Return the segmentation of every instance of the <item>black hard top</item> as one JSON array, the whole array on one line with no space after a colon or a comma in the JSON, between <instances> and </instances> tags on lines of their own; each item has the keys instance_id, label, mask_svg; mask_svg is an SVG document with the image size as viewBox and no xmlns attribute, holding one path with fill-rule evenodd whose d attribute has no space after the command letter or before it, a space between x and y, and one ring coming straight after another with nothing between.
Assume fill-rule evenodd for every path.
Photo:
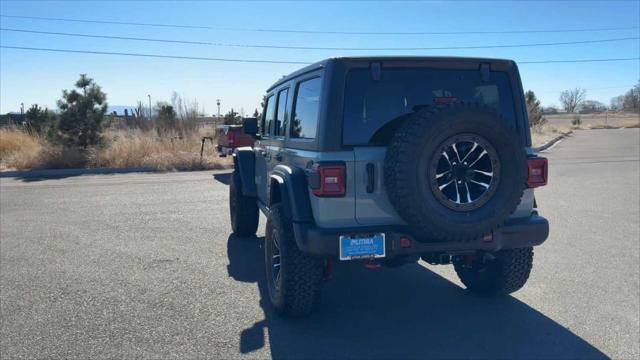
<instances>
[{"instance_id":1,"label":"black hard top","mask_svg":"<svg viewBox=\"0 0 640 360\"><path fill-rule=\"evenodd\" d=\"M331 63L367 62L395 62L399 61L414 62L435 62L444 63L448 62L455 63L459 63L463 62L470 63L482 63L499 64L503 66L508 66L516 64L513 60L506 59L484 58L466 57L444 56L347 56L345 57L335 57L329 58L313 63L298 70L280 79L271 86L267 91L268 92L279 85L303 74L322 68L326 68Z\"/></svg>"}]
</instances>

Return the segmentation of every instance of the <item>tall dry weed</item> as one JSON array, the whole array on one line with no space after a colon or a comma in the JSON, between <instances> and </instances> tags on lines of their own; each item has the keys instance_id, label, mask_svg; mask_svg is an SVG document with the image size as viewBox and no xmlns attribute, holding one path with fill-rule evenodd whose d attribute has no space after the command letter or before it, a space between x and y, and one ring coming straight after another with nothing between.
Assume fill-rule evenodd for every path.
<instances>
[{"instance_id":1,"label":"tall dry weed","mask_svg":"<svg viewBox=\"0 0 640 360\"><path fill-rule=\"evenodd\" d=\"M229 158L225 159L218 157L211 143L207 141L202 159L200 158L201 136L200 132L192 132L185 136L180 137L175 133L169 133L161 137L154 131L130 130L112 130L105 133L105 143L99 147L94 147L87 150L67 148L49 143L44 138L28 134L20 129L14 128L0 129L0 169L34 169L57 168L100 167L122 168L127 167L142 167L163 170L184 170L217 169L229 167L231 163Z\"/></svg>"}]
</instances>

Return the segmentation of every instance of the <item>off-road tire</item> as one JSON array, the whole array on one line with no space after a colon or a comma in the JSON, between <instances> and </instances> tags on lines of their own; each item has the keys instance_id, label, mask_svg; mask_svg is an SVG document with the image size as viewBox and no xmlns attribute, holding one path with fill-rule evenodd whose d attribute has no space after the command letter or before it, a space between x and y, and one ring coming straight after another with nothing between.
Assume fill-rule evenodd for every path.
<instances>
[{"instance_id":1,"label":"off-road tire","mask_svg":"<svg viewBox=\"0 0 640 360\"><path fill-rule=\"evenodd\" d=\"M512 293L522 288L528 279L533 265L533 247L513 249L502 250L495 253L495 259L484 263L476 261L470 265L462 261L454 263L455 270L463 284L472 292L481 295L504 295Z\"/></svg>"},{"instance_id":2,"label":"off-road tire","mask_svg":"<svg viewBox=\"0 0 640 360\"><path fill-rule=\"evenodd\" d=\"M320 258L301 252L296 244L291 221L285 217L280 204L275 204L270 208L267 220L265 240L265 268L270 300L277 313L285 316L298 317L307 315L316 307L319 300L323 281L324 261ZM277 236L280 250L280 274L279 285L277 288L272 271L272 250L271 244L274 240L274 236Z\"/></svg>"},{"instance_id":3,"label":"off-road tire","mask_svg":"<svg viewBox=\"0 0 640 360\"><path fill-rule=\"evenodd\" d=\"M526 152L518 134L507 121L498 115L493 109L475 104L456 103L448 106L423 108L410 115L398 129L391 140L387 150L384 166L384 182L389 200L397 212L409 225L415 234L421 234L419 241L467 241L477 239L498 229L513 212L519 203L524 191L527 173ZM480 136L494 148L500 165L500 178L496 188L489 199L479 207L468 211L457 211L445 206L439 201L431 187L430 164L435 156L441 156L444 142L453 137L462 134Z\"/></svg>"},{"instance_id":4,"label":"off-road tire","mask_svg":"<svg viewBox=\"0 0 640 360\"><path fill-rule=\"evenodd\" d=\"M255 198L244 196L241 191L241 182L239 174L234 170L231 175L229 190L229 206L232 229L235 234L241 236L255 236L258 227L259 219L259 212Z\"/></svg>"}]
</instances>

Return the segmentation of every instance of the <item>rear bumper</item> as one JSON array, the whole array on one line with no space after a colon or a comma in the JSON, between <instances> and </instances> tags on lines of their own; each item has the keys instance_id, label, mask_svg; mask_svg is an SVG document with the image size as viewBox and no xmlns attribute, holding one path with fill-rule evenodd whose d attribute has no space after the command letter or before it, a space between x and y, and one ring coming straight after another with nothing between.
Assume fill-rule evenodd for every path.
<instances>
[{"instance_id":1,"label":"rear bumper","mask_svg":"<svg viewBox=\"0 0 640 360\"><path fill-rule=\"evenodd\" d=\"M386 243L386 258L391 258L406 255L443 252L450 253L478 250L491 251L497 251L503 249L528 247L540 245L547 239L549 232L549 225L546 219L537 215L533 215L527 218L510 219L500 228L494 232L491 239L478 239L466 242L424 242L412 241L410 247L400 247L400 238L407 236L414 240L406 227L396 226L379 226L375 227L327 229L318 228L311 224L301 223L294 223L293 225L296 241L303 252L325 257L339 257L339 236L350 234L385 233Z\"/></svg>"}]
</instances>

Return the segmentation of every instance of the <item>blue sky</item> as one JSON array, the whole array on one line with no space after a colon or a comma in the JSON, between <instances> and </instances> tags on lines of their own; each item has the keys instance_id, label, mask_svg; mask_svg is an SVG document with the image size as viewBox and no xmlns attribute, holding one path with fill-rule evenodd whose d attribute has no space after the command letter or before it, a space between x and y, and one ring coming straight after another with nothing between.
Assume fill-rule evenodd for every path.
<instances>
[{"instance_id":1,"label":"blue sky","mask_svg":"<svg viewBox=\"0 0 640 360\"><path fill-rule=\"evenodd\" d=\"M404 31L482 31L597 28L635 26L640 25L640 1L510 1L488 2L206 2L45 1L0 1L1 14L140 22L206 25L217 29L188 29L45 21L0 17L1 27L33 30L247 44L360 47L460 46L573 41L640 36L638 29L601 32L445 35L350 35L273 33L226 30L222 28L282 28L306 30L369 31L379 32ZM222 99L222 111L242 108L248 113L258 106L264 90L278 78L297 69L301 65L231 63L36 52L0 48L0 113L18 110L22 101L26 107L34 103L54 108L63 88L70 88L80 73L87 73L106 91L110 105L132 105L150 95L153 101L169 101L173 90L198 101L208 114L216 111L215 99ZM389 55L393 54L469 56L509 58L519 61L640 57L640 44L637 40L609 43L523 48L416 51L346 51L253 49L79 38L1 31L0 38L1 45L208 57L285 60L310 62L335 55ZM636 61L560 64L521 64L520 69L525 89L533 89L545 105L557 105L559 91L575 87L587 88L587 98L609 103L611 97L621 94L640 79L640 63Z\"/></svg>"}]
</instances>

